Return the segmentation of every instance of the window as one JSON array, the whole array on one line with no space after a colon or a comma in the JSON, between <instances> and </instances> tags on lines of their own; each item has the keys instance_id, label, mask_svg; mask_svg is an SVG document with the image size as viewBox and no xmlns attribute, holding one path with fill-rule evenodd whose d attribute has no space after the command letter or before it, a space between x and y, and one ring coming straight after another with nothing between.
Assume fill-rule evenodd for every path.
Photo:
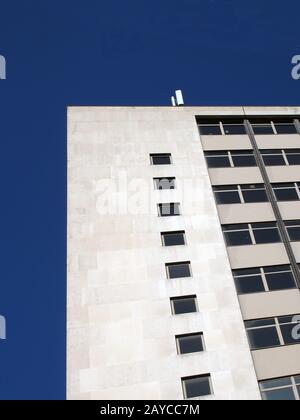
<instances>
[{"instance_id":1,"label":"window","mask_svg":"<svg viewBox=\"0 0 300 420\"><path fill-rule=\"evenodd\" d=\"M264 184L252 184L250 185L241 185L241 190L244 202L246 203L250 203L269 202L268 198Z\"/></svg>"},{"instance_id":2,"label":"window","mask_svg":"<svg viewBox=\"0 0 300 420\"><path fill-rule=\"evenodd\" d=\"M151 164L154 165L168 165L172 164L171 158L171 154L167 153L163 153L165 154L151 154L150 156Z\"/></svg>"},{"instance_id":3,"label":"window","mask_svg":"<svg viewBox=\"0 0 300 420\"><path fill-rule=\"evenodd\" d=\"M290 165L300 165L300 149L288 149L286 150L285 151L286 157L289 164Z\"/></svg>"},{"instance_id":4,"label":"window","mask_svg":"<svg viewBox=\"0 0 300 420\"><path fill-rule=\"evenodd\" d=\"M204 350L204 345L203 334L201 333L196 333L194 334L190 334L180 335L176 336L176 341L178 354L183 355L181 354L186 354L198 352L203 352Z\"/></svg>"},{"instance_id":5,"label":"window","mask_svg":"<svg viewBox=\"0 0 300 420\"><path fill-rule=\"evenodd\" d=\"M274 184L272 185L275 196L278 202L279 201L298 201L300 198L300 192L299 187L297 183L281 183L279 184Z\"/></svg>"},{"instance_id":6,"label":"window","mask_svg":"<svg viewBox=\"0 0 300 420\"><path fill-rule=\"evenodd\" d=\"M261 153L263 160L266 166L282 166L286 165L286 163L282 150L262 150Z\"/></svg>"},{"instance_id":7,"label":"window","mask_svg":"<svg viewBox=\"0 0 300 420\"><path fill-rule=\"evenodd\" d=\"M207 162L209 168L236 167L248 167L257 166L253 150L247 151L227 151L205 152L205 155Z\"/></svg>"},{"instance_id":8,"label":"window","mask_svg":"<svg viewBox=\"0 0 300 420\"><path fill-rule=\"evenodd\" d=\"M300 338L297 338L293 333L294 328L299 324L294 318L294 316L285 316L281 317L260 320L246 321L245 324L251 348L251 350L256 350L287 345L300 344Z\"/></svg>"},{"instance_id":9,"label":"window","mask_svg":"<svg viewBox=\"0 0 300 420\"><path fill-rule=\"evenodd\" d=\"M227 225L223 225L222 227L225 239L227 246L236 246L258 244L276 243L281 242L281 238L278 229L277 225L274 221L269 223L259 223L247 224Z\"/></svg>"},{"instance_id":10,"label":"window","mask_svg":"<svg viewBox=\"0 0 300 420\"><path fill-rule=\"evenodd\" d=\"M294 123L293 122L287 123L274 123L277 134L297 134L297 131Z\"/></svg>"},{"instance_id":11,"label":"window","mask_svg":"<svg viewBox=\"0 0 300 420\"><path fill-rule=\"evenodd\" d=\"M203 397L208 396L213 394L212 386L211 381L211 376L209 375L202 375L198 376L195 376L186 378L182 378L182 382L184 398L186 399Z\"/></svg>"},{"instance_id":12,"label":"window","mask_svg":"<svg viewBox=\"0 0 300 420\"><path fill-rule=\"evenodd\" d=\"M193 313L198 312L196 295L191 295L193 296L184 296L171 298L171 305L172 313L173 315L177 315Z\"/></svg>"},{"instance_id":13,"label":"window","mask_svg":"<svg viewBox=\"0 0 300 420\"><path fill-rule=\"evenodd\" d=\"M271 135L275 134L273 127L270 121L265 123L253 123L252 126L254 133L254 134L259 135L266 135L271 134Z\"/></svg>"},{"instance_id":14,"label":"window","mask_svg":"<svg viewBox=\"0 0 300 420\"><path fill-rule=\"evenodd\" d=\"M294 221L287 221L286 220L285 225L287 228L288 233L291 241L300 241L300 220L296 220Z\"/></svg>"},{"instance_id":15,"label":"window","mask_svg":"<svg viewBox=\"0 0 300 420\"><path fill-rule=\"evenodd\" d=\"M213 189L217 203L218 204L232 204L241 203L241 197L239 191L238 185L234 185L232 186L223 186L213 187Z\"/></svg>"},{"instance_id":16,"label":"window","mask_svg":"<svg viewBox=\"0 0 300 420\"><path fill-rule=\"evenodd\" d=\"M263 381L259 383L261 392L262 394L263 400L271 401L290 400L300 400L300 376L294 376L292 377L288 377Z\"/></svg>"},{"instance_id":17,"label":"window","mask_svg":"<svg viewBox=\"0 0 300 420\"><path fill-rule=\"evenodd\" d=\"M222 135L222 133L221 128L219 123L215 123L217 124L203 124L199 125L200 134L203 135Z\"/></svg>"},{"instance_id":18,"label":"window","mask_svg":"<svg viewBox=\"0 0 300 420\"><path fill-rule=\"evenodd\" d=\"M175 231L173 232L165 232L161 233L162 240L163 246L167 246L166 247L170 246L174 246L185 245L186 243L185 235L185 231Z\"/></svg>"},{"instance_id":19,"label":"window","mask_svg":"<svg viewBox=\"0 0 300 420\"><path fill-rule=\"evenodd\" d=\"M175 189L175 177L170 177L166 178L154 178L154 183L156 191L157 190L170 190Z\"/></svg>"},{"instance_id":20,"label":"window","mask_svg":"<svg viewBox=\"0 0 300 420\"><path fill-rule=\"evenodd\" d=\"M242 135L246 134L246 130L244 124L239 122L235 123L237 124L231 123L232 124L223 123L223 125L224 133L227 135Z\"/></svg>"},{"instance_id":21,"label":"window","mask_svg":"<svg viewBox=\"0 0 300 420\"><path fill-rule=\"evenodd\" d=\"M213 187L217 203L218 204L224 204L247 203L269 202L267 195L264 184L252 184L250 185L241 185L225 186L221 186Z\"/></svg>"},{"instance_id":22,"label":"window","mask_svg":"<svg viewBox=\"0 0 300 420\"><path fill-rule=\"evenodd\" d=\"M233 274L237 290L239 295L246 294L292 289L296 287L294 277L290 266L273 266L269 267L265 267L249 269L233 270Z\"/></svg>"},{"instance_id":23,"label":"window","mask_svg":"<svg viewBox=\"0 0 300 420\"><path fill-rule=\"evenodd\" d=\"M170 279L183 278L187 277L191 277L191 266L190 262L180 262L176 263L170 263L166 264L167 277Z\"/></svg>"},{"instance_id":24,"label":"window","mask_svg":"<svg viewBox=\"0 0 300 420\"><path fill-rule=\"evenodd\" d=\"M159 216L161 217L178 216L180 215L180 204L178 203L162 203L158 205Z\"/></svg>"}]
</instances>

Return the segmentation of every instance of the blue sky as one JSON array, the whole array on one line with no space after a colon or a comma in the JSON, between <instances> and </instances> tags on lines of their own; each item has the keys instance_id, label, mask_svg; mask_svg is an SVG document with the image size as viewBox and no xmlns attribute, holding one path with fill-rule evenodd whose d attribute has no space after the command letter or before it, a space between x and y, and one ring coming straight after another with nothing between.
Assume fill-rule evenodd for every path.
<instances>
[{"instance_id":1,"label":"blue sky","mask_svg":"<svg viewBox=\"0 0 300 420\"><path fill-rule=\"evenodd\" d=\"M1 159L0 172L2 198L0 225L1 274L0 279L0 313L7 317L8 339L0 342L0 399L64 399L66 383L65 336L66 298L66 105L168 105L170 96L177 87L183 89L187 105L300 105L300 83L291 79L291 56L300 53L299 26L300 0L253 0L249 1L233 0L125 0L17 0L10 0L1 4L0 27L0 53L7 58L7 81L0 80Z\"/></svg>"}]
</instances>

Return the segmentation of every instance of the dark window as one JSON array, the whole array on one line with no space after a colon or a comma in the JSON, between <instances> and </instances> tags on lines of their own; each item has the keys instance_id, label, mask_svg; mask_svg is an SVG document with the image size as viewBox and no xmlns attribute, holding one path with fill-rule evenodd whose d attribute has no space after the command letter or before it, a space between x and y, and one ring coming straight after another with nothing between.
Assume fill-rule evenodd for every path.
<instances>
[{"instance_id":1,"label":"dark window","mask_svg":"<svg viewBox=\"0 0 300 420\"><path fill-rule=\"evenodd\" d=\"M279 233L278 228L276 223L254 223L250 226L252 226L253 232L255 238L256 244L276 243L281 242L281 238Z\"/></svg>"},{"instance_id":2,"label":"dark window","mask_svg":"<svg viewBox=\"0 0 300 420\"><path fill-rule=\"evenodd\" d=\"M286 155L289 165L300 165L300 149L295 149L291 150L285 150Z\"/></svg>"},{"instance_id":3,"label":"dark window","mask_svg":"<svg viewBox=\"0 0 300 420\"><path fill-rule=\"evenodd\" d=\"M286 221L285 224L286 225L290 240L293 241L300 241L300 220L295 220L297 221Z\"/></svg>"},{"instance_id":4,"label":"dark window","mask_svg":"<svg viewBox=\"0 0 300 420\"><path fill-rule=\"evenodd\" d=\"M300 199L298 193L294 184L273 184L272 186L277 200L280 201L295 201Z\"/></svg>"},{"instance_id":5,"label":"dark window","mask_svg":"<svg viewBox=\"0 0 300 420\"><path fill-rule=\"evenodd\" d=\"M273 266L271 267L264 267L264 271L268 287L270 291L275 291L280 290L291 289L296 287L294 277L290 266Z\"/></svg>"},{"instance_id":6,"label":"dark window","mask_svg":"<svg viewBox=\"0 0 300 420\"><path fill-rule=\"evenodd\" d=\"M275 321L275 319L266 319L268 320L254 321L249 321L244 323L246 327L251 348L251 350L254 350L266 348L276 347L281 345Z\"/></svg>"},{"instance_id":7,"label":"dark window","mask_svg":"<svg viewBox=\"0 0 300 420\"><path fill-rule=\"evenodd\" d=\"M172 263L166 264L167 276L171 279L182 278L187 277L191 277L191 273L190 262L180 262L176 263Z\"/></svg>"},{"instance_id":8,"label":"dark window","mask_svg":"<svg viewBox=\"0 0 300 420\"><path fill-rule=\"evenodd\" d=\"M260 389L262 394L263 400L272 401L295 400L299 400L299 390L297 390L297 386L296 382L295 377L289 377L287 378L273 379L271 380L260 382Z\"/></svg>"},{"instance_id":9,"label":"dark window","mask_svg":"<svg viewBox=\"0 0 300 420\"><path fill-rule=\"evenodd\" d=\"M214 168L231 167L231 165L229 157L228 152L205 152L205 155L207 163L209 168Z\"/></svg>"},{"instance_id":10,"label":"dark window","mask_svg":"<svg viewBox=\"0 0 300 420\"><path fill-rule=\"evenodd\" d=\"M268 123L264 124L252 124L252 129L253 127L254 134L261 135L274 134L274 131L272 126L271 123Z\"/></svg>"},{"instance_id":11,"label":"dark window","mask_svg":"<svg viewBox=\"0 0 300 420\"><path fill-rule=\"evenodd\" d=\"M226 135L237 135L246 134L246 132L245 128L243 124L223 124L224 131Z\"/></svg>"},{"instance_id":12,"label":"dark window","mask_svg":"<svg viewBox=\"0 0 300 420\"><path fill-rule=\"evenodd\" d=\"M241 203L241 199L238 190L238 186L236 185L234 186L227 186L215 187L213 188L217 203L218 204L230 204Z\"/></svg>"},{"instance_id":13,"label":"dark window","mask_svg":"<svg viewBox=\"0 0 300 420\"><path fill-rule=\"evenodd\" d=\"M250 167L257 166L256 161L254 157L253 151L232 151L231 154L234 166L237 167Z\"/></svg>"},{"instance_id":14,"label":"dark window","mask_svg":"<svg viewBox=\"0 0 300 420\"><path fill-rule=\"evenodd\" d=\"M166 178L154 178L154 180L155 188L158 190L166 190L175 189L175 177L170 177Z\"/></svg>"},{"instance_id":15,"label":"dark window","mask_svg":"<svg viewBox=\"0 0 300 420\"><path fill-rule=\"evenodd\" d=\"M300 328L298 328L300 319L300 316L296 316L294 321L294 316L289 316L285 317L279 317L278 320L280 325L280 329L283 337L284 344L287 345L299 344L300 342L300 337L298 337L300 332Z\"/></svg>"},{"instance_id":16,"label":"dark window","mask_svg":"<svg viewBox=\"0 0 300 420\"><path fill-rule=\"evenodd\" d=\"M175 315L194 313L198 311L197 309L196 296L197 295L192 295L194 296L185 296L181 297L171 298L171 302L172 312Z\"/></svg>"},{"instance_id":17,"label":"dark window","mask_svg":"<svg viewBox=\"0 0 300 420\"><path fill-rule=\"evenodd\" d=\"M161 234L162 238L162 242L164 246L173 246L184 245L186 244L185 237L185 232L183 231L177 231L179 232L173 231L175 232L165 232Z\"/></svg>"},{"instance_id":18,"label":"dark window","mask_svg":"<svg viewBox=\"0 0 300 420\"><path fill-rule=\"evenodd\" d=\"M212 390L211 379L210 375L206 375L204 376L197 376L185 378L182 378L182 381L184 396L187 399L207 396L211 395L213 393Z\"/></svg>"},{"instance_id":19,"label":"dark window","mask_svg":"<svg viewBox=\"0 0 300 420\"><path fill-rule=\"evenodd\" d=\"M250 236L249 228L247 224L243 224L245 225L227 225L223 226L223 230L227 246L228 246L251 245L252 243L251 234Z\"/></svg>"},{"instance_id":20,"label":"dark window","mask_svg":"<svg viewBox=\"0 0 300 420\"><path fill-rule=\"evenodd\" d=\"M249 294L254 293L265 292L265 287L262 278L261 270L259 268L255 269L234 270L233 273L238 294Z\"/></svg>"},{"instance_id":21,"label":"dark window","mask_svg":"<svg viewBox=\"0 0 300 420\"><path fill-rule=\"evenodd\" d=\"M263 159L266 166L282 166L286 165L286 162L283 155L281 150L262 150L261 153Z\"/></svg>"},{"instance_id":22,"label":"dark window","mask_svg":"<svg viewBox=\"0 0 300 420\"><path fill-rule=\"evenodd\" d=\"M204 350L203 338L203 334L199 333L195 334L191 334L176 336L176 339L178 351L179 354L185 354L199 352L203 352Z\"/></svg>"},{"instance_id":23,"label":"dark window","mask_svg":"<svg viewBox=\"0 0 300 420\"><path fill-rule=\"evenodd\" d=\"M172 164L171 158L171 154L167 153L163 153L165 154L151 154L150 157L152 165L168 165Z\"/></svg>"},{"instance_id":24,"label":"dark window","mask_svg":"<svg viewBox=\"0 0 300 420\"><path fill-rule=\"evenodd\" d=\"M222 135L222 130L221 132L220 124L214 124L210 125L199 125L200 134L203 135Z\"/></svg>"},{"instance_id":25,"label":"dark window","mask_svg":"<svg viewBox=\"0 0 300 420\"><path fill-rule=\"evenodd\" d=\"M262 184L257 185L253 184L254 185L242 185L241 187L242 193L245 203L250 203L269 202L268 197L265 188L266 187Z\"/></svg>"},{"instance_id":26,"label":"dark window","mask_svg":"<svg viewBox=\"0 0 300 420\"><path fill-rule=\"evenodd\" d=\"M277 134L297 134L297 131L294 123L275 123L275 127L277 132Z\"/></svg>"},{"instance_id":27,"label":"dark window","mask_svg":"<svg viewBox=\"0 0 300 420\"><path fill-rule=\"evenodd\" d=\"M158 205L159 212L159 216L164 217L172 216L176 216L180 215L180 204L178 203L164 203Z\"/></svg>"}]
</instances>

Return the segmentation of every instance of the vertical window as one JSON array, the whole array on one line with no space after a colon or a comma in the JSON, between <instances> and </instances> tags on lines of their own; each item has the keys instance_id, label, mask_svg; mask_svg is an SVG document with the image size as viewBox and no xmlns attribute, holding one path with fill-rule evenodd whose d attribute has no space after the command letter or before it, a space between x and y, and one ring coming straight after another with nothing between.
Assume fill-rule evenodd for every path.
<instances>
[{"instance_id":1,"label":"vertical window","mask_svg":"<svg viewBox=\"0 0 300 420\"><path fill-rule=\"evenodd\" d=\"M177 262L175 263L170 263L166 264L166 268L167 276L170 279L183 278L187 277L191 277L191 263L189 262Z\"/></svg>"},{"instance_id":2,"label":"vertical window","mask_svg":"<svg viewBox=\"0 0 300 420\"><path fill-rule=\"evenodd\" d=\"M197 398L208 396L213 394L211 379L211 375L199 375L201 376L196 376L184 378L182 378L182 382L184 398L186 399Z\"/></svg>"},{"instance_id":3,"label":"vertical window","mask_svg":"<svg viewBox=\"0 0 300 420\"><path fill-rule=\"evenodd\" d=\"M204 351L204 345L203 334L201 333L196 333L194 334L190 334L180 335L176 336L176 341L178 354L182 355L191 353L202 352Z\"/></svg>"},{"instance_id":4,"label":"vertical window","mask_svg":"<svg viewBox=\"0 0 300 420\"><path fill-rule=\"evenodd\" d=\"M166 178L154 178L154 185L156 190L170 190L175 189L175 177L168 177Z\"/></svg>"},{"instance_id":5,"label":"vertical window","mask_svg":"<svg viewBox=\"0 0 300 420\"><path fill-rule=\"evenodd\" d=\"M165 232L161 233L162 241L163 246L174 246L185 245L186 243L185 235L185 231L176 231L172 232Z\"/></svg>"},{"instance_id":6,"label":"vertical window","mask_svg":"<svg viewBox=\"0 0 300 420\"><path fill-rule=\"evenodd\" d=\"M175 315L180 315L185 314L194 313L198 312L197 303L197 299L196 295L190 295L192 296L187 296L175 297L170 299L171 303L172 314Z\"/></svg>"},{"instance_id":7,"label":"vertical window","mask_svg":"<svg viewBox=\"0 0 300 420\"><path fill-rule=\"evenodd\" d=\"M162 217L179 216L180 214L180 204L178 203L162 203L158 205L159 216Z\"/></svg>"},{"instance_id":8,"label":"vertical window","mask_svg":"<svg viewBox=\"0 0 300 420\"><path fill-rule=\"evenodd\" d=\"M293 377L288 377L276 379L272 379L265 381L260 382L260 388L263 400L272 401L285 401L285 400L289 401L300 400L300 376L295 376Z\"/></svg>"},{"instance_id":9,"label":"vertical window","mask_svg":"<svg viewBox=\"0 0 300 420\"><path fill-rule=\"evenodd\" d=\"M164 153L162 154L151 154L150 156L150 160L152 165L168 165L172 164L171 155L170 153Z\"/></svg>"}]
</instances>

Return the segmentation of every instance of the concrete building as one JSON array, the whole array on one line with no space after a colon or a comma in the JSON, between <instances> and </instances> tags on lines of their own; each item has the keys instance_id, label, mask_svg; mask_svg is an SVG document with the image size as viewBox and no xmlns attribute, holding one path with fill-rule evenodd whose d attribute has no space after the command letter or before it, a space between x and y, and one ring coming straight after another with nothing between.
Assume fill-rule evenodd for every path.
<instances>
[{"instance_id":1,"label":"concrete building","mask_svg":"<svg viewBox=\"0 0 300 420\"><path fill-rule=\"evenodd\" d=\"M300 292L300 137L299 108L287 107L260 108L246 107L73 107L68 109L68 399L156 399L255 400L300 399Z\"/></svg>"}]
</instances>

